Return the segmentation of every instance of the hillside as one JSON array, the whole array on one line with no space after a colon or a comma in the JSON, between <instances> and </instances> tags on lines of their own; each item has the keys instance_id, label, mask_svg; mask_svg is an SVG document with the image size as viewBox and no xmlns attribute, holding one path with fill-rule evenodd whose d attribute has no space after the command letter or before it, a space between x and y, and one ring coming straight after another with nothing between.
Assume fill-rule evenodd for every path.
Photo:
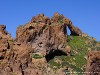
<instances>
[{"instance_id":1,"label":"hillside","mask_svg":"<svg viewBox=\"0 0 100 75\"><path fill-rule=\"evenodd\" d=\"M45 14L40 14L36 16L33 17L30 22L29 22L24 25L20 25L17 29L16 33L16 37L14 40L11 36L6 30L6 26L4 25L0 25L0 75L85 75L100 75L100 55L100 42L95 39L96 38L91 37L83 32L78 27L74 26L71 20L56 12L52 18L50 18L44 15ZM67 29L68 27L69 29L71 34L69 35L68 36Z\"/></svg>"}]
</instances>

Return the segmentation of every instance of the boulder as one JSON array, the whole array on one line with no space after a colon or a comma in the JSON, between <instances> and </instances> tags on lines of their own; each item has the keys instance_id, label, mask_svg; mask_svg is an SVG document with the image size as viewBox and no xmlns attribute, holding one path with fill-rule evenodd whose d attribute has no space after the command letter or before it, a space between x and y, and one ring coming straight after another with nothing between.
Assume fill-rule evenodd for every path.
<instances>
[{"instance_id":1,"label":"boulder","mask_svg":"<svg viewBox=\"0 0 100 75\"><path fill-rule=\"evenodd\" d=\"M100 75L100 51L92 51L91 52L90 51L88 55L87 64L86 75Z\"/></svg>"}]
</instances>

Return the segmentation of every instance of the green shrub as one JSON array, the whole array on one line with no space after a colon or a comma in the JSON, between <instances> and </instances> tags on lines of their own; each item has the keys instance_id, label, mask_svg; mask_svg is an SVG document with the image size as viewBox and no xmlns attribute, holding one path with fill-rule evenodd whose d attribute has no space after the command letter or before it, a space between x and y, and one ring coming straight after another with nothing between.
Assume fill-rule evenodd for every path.
<instances>
[{"instance_id":1,"label":"green shrub","mask_svg":"<svg viewBox=\"0 0 100 75\"><path fill-rule=\"evenodd\" d=\"M39 59L44 57L43 56L38 54L31 54L31 58Z\"/></svg>"}]
</instances>

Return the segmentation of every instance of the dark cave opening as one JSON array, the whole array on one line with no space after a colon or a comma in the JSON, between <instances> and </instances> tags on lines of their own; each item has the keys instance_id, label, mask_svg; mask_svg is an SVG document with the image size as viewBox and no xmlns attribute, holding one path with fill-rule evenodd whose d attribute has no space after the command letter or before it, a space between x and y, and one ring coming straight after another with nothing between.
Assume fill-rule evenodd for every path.
<instances>
[{"instance_id":1,"label":"dark cave opening","mask_svg":"<svg viewBox=\"0 0 100 75\"><path fill-rule=\"evenodd\" d=\"M60 50L52 50L49 52L50 53L45 56L45 57L47 61L48 62L56 56L60 56L65 55L66 56L68 55L64 52Z\"/></svg>"},{"instance_id":2,"label":"dark cave opening","mask_svg":"<svg viewBox=\"0 0 100 75\"><path fill-rule=\"evenodd\" d=\"M3 60L5 58L2 56L0 56L0 60Z\"/></svg>"},{"instance_id":3,"label":"dark cave opening","mask_svg":"<svg viewBox=\"0 0 100 75\"><path fill-rule=\"evenodd\" d=\"M29 28L30 30L35 28L31 26Z\"/></svg>"}]
</instances>

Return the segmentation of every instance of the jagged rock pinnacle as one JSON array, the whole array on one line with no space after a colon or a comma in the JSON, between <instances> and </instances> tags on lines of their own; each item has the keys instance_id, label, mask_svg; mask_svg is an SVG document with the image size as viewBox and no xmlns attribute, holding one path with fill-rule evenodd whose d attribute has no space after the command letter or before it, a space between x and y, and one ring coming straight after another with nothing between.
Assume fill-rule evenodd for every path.
<instances>
[{"instance_id":1,"label":"jagged rock pinnacle","mask_svg":"<svg viewBox=\"0 0 100 75\"><path fill-rule=\"evenodd\" d=\"M45 14L40 14L32 18L31 22L27 24L24 26L18 28L17 32L17 36L16 38L18 42L27 43L31 43L32 47L34 48L34 52L38 53L37 52L43 53L46 52L45 54L48 54L54 50L60 50L66 53L68 52L66 52L67 38L67 31L66 27L68 26L71 32L71 35L78 35L78 36L82 34L81 30L73 25L72 26L72 22L68 19L66 18L62 15L58 13L55 13L53 17L50 19L47 17L43 15Z\"/></svg>"},{"instance_id":2,"label":"jagged rock pinnacle","mask_svg":"<svg viewBox=\"0 0 100 75\"><path fill-rule=\"evenodd\" d=\"M22 26L22 25L17 28L16 35L16 39L12 39L10 35L6 30L6 26L5 25L1 25L0 28L0 75L34 75L47 75L47 62L53 58L54 58L55 55L59 56L61 55L70 56L71 51L71 47L67 45L68 38L67 31L67 27L70 29L71 35L75 36L79 36L83 33L82 32L79 28L75 27L69 19L63 16L63 15L56 12L52 18L51 19L43 14L39 14L39 15L33 17L30 22ZM55 75L53 74L49 73L51 74L49 75Z\"/></svg>"}]
</instances>

